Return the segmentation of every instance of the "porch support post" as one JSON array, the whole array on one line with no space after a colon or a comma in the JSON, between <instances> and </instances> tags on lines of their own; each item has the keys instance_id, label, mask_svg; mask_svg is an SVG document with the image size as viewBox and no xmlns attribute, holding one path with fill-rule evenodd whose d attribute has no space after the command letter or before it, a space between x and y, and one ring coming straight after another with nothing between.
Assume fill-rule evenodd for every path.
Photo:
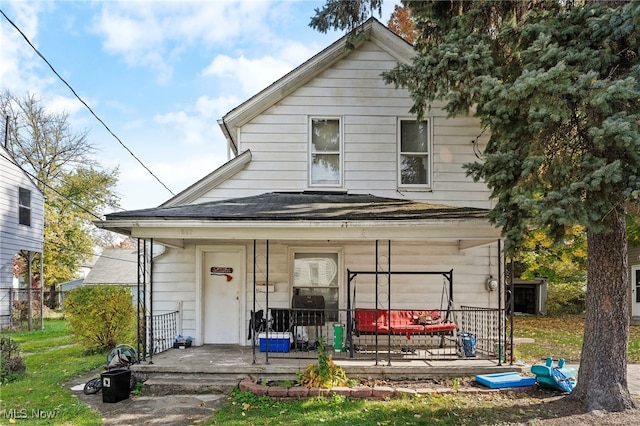
<instances>
[{"instance_id":1,"label":"porch support post","mask_svg":"<svg viewBox=\"0 0 640 426\"><path fill-rule=\"evenodd\" d=\"M506 325L506 319L503 315L503 311L502 304L503 297L502 293L503 291L502 280L502 268L500 259L501 257L501 247L500 240L498 240L498 366L502 365L502 359L500 351L504 350L505 354L505 358L507 352L505 343L504 349L500 349L503 347L502 344L503 336L506 342L506 329L503 334L503 324Z\"/></svg>"},{"instance_id":2,"label":"porch support post","mask_svg":"<svg viewBox=\"0 0 640 426\"><path fill-rule=\"evenodd\" d=\"M510 335L509 336L511 351L510 363L513 364L513 339L514 317L514 282L513 283L514 275L514 268L513 261L510 262L509 285L510 290L509 307ZM499 247L501 246L501 242L499 239ZM506 289L506 282L504 287ZM506 331L505 334L506 337Z\"/></svg>"},{"instance_id":3,"label":"porch support post","mask_svg":"<svg viewBox=\"0 0 640 426\"><path fill-rule=\"evenodd\" d=\"M149 327L151 319L147 314L147 269L147 243L146 239L142 239L142 264L143 286L143 305L144 331L144 349L145 357L149 350Z\"/></svg>"},{"instance_id":4,"label":"porch support post","mask_svg":"<svg viewBox=\"0 0 640 426\"><path fill-rule=\"evenodd\" d=\"M351 285L352 279L356 276L347 268L347 278L348 276L347 285L347 342L349 349L349 357L353 358L354 354L353 341L353 309L351 305Z\"/></svg>"},{"instance_id":5,"label":"porch support post","mask_svg":"<svg viewBox=\"0 0 640 426\"><path fill-rule=\"evenodd\" d=\"M149 244L149 254L147 259L145 256L145 262L148 258L148 263L149 271L148 269L149 285L149 308L150 326L149 324L150 332L150 364L153 364L152 360L154 352L154 340L153 311L153 238L151 238Z\"/></svg>"},{"instance_id":6,"label":"porch support post","mask_svg":"<svg viewBox=\"0 0 640 426\"><path fill-rule=\"evenodd\" d=\"M267 319L269 312L269 293L268 289L269 279L269 240L266 240L266 256L265 254L266 262L266 274L265 272L266 281L265 285L266 289L266 296L265 301ZM265 363L269 365L269 327L265 327L268 328L265 330L266 334L266 338Z\"/></svg>"},{"instance_id":7,"label":"porch support post","mask_svg":"<svg viewBox=\"0 0 640 426\"><path fill-rule=\"evenodd\" d=\"M387 316L388 322L387 326L388 330L387 336L388 338L387 359L388 357L387 365L391 367L391 240L388 240L388 270L387 274L388 278L388 289L387 293L388 305L388 314Z\"/></svg>"},{"instance_id":8,"label":"porch support post","mask_svg":"<svg viewBox=\"0 0 640 426\"><path fill-rule=\"evenodd\" d=\"M147 268L148 264L147 259L147 240L138 238L138 254L137 259L138 263L137 286L138 309L137 313L138 327L138 334L137 345L138 355L142 354L142 360L147 360L147 343L148 339L153 337L148 334L149 329L152 318L147 316L147 291L148 273ZM149 363L152 363L151 353Z\"/></svg>"},{"instance_id":9,"label":"porch support post","mask_svg":"<svg viewBox=\"0 0 640 426\"><path fill-rule=\"evenodd\" d=\"M378 239L375 242L375 296L376 322L375 345L375 353L376 351L375 359L375 364L377 367L378 363L378 323L377 318L379 318L379 311L378 313L379 305L379 293L378 270L378 256L379 258L378 249Z\"/></svg>"},{"instance_id":10,"label":"porch support post","mask_svg":"<svg viewBox=\"0 0 640 426\"><path fill-rule=\"evenodd\" d=\"M142 328L141 318L144 318L143 313L140 306L141 302L140 298L141 290L141 276L140 271L141 267L140 262L140 237L137 240L137 283L136 287L137 297L137 323L137 336L136 343L138 355L142 354L142 358L146 360L146 355L141 350L143 346L141 339L142 332Z\"/></svg>"},{"instance_id":11,"label":"porch support post","mask_svg":"<svg viewBox=\"0 0 640 426\"><path fill-rule=\"evenodd\" d=\"M252 339L252 364L256 364L256 353L255 346L256 338L255 334L256 330L256 315L255 317L256 309L256 270L257 266L256 253L256 241L254 238L253 243L253 303L250 328L249 333L251 333ZM267 284L267 290L268 288L268 282ZM265 314L268 315L268 312Z\"/></svg>"}]
</instances>

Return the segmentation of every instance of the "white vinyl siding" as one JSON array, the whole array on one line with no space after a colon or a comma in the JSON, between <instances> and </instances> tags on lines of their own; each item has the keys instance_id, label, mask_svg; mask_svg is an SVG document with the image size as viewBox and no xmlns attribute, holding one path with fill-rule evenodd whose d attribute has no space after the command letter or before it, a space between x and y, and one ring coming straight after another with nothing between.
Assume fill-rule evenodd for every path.
<instances>
[{"instance_id":1,"label":"white vinyl siding","mask_svg":"<svg viewBox=\"0 0 640 426\"><path fill-rule=\"evenodd\" d=\"M463 165L477 160L470 142L483 133L478 119L460 116L450 119L441 102L433 102L425 118L430 126L428 156L428 190L400 186L398 169L400 120L416 120L410 113L413 103L408 91L384 83L381 74L396 67L399 61L411 62L410 48L394 36L390 39L378 35L348 52L340 42L340 51L326 50L227 114L224 122L242 159L251 158L233 169L233 173L201 186L184 205L258 195L271 192L295 192L313 190L344 192L457 206L488 208L493 206L487 186L467 176ZM496 308L499 302L497 291L488 292L484 284L489 276L498 276L498 265L502 262L495 232L496 242L470 239L475 232L484 232L484 226L473 223L459 227L459 232L449 232L449 224L441 235L438 227L407 236L404 229L383 232L397 237L389 254L383 241L376 257L375 237L378 231L363 229L357 237L347 231L341 237L330 241L310 224L308 228L286 229L278 238L267 241L259 239L263 229L246 230L225 239L224 235L207 229L206 221L185 228L193 231L192 237L180 240L184 248L171 247L154 262L154 313L158 314L180 308L180 334L198 337L194 333L207 327L203 322L202 274L195 256L206 246L244 245L246 249L246 276L243 282L230 281L238 286L241 307L240 322L247 330L251 310L290 309L295 288L294 253L339 253L338 288L339 323L346 324L347 271L375 271L377 264L381 273L376 296L375 274L361 274L353 281L358 290L350 295L355 307L374 307L377 297L382 307L390 298L395 308L446 308L448 285L441 275L395 275L388 284L384 275L389 260L393 271L453 271L455 308L465 305ZM339 156L339 183L316 187L310 173L311 155L310 122L315 119L339 119L339 150L332 153ZM172 230L163 228L135 229L140 235L172 235ZM481 148L486 145L489 136L485 134L478 140ZM240 344L251 345L251 340L241 337ZM261 285L254 291L254 278ZM254 260L254 241L258 242Z\"/></svg>"},{"instance_id":2,"label":"white vinyl siding","mask_svg":"<svg viewBox=\"0 0 640 426\"><path fill-rule=\"evenodd\" d=\"M253 158L246 168L214 188L196 201L201 202L254 195L276 191L301 191L319 188L310 182L309 167L310 159L309 118L340 118L342 136L341 183L338 187L352 193L363 193L392 198L405 197L412 200L472 207L490 208L489 192L484 184L467 177L463 165L476 160L470 141L482 132L477 118L465 117L448 118L440 103L434 102L426 120L430 120L431 130L430 188L426 191L417 191L413 188L399 187L398 172L398 119L414 118L409 115L412 104L408 91L385 84L379 74L396 66L397 60L373 42L368 42L259 115L242 125L236 136L240 153L250 149ZM479 141L483 147L489 138L486 134Z\"/></svg>"},{"instance_id":3,"label":"white vinyl siding","mask_svg":"<svg viewBox=\"0 0 640 426\"><path fill-rule=\"evenodd\" d=\"M18 251L29 251L41 253L43 249L44 215L44 197L32 180L13 162L5 149L1 146L0 151L0 287L8 288L12 286L13 269L12 258ZM19 216L20 208L19 203L19 188L30 190L30 226L21 226Z\"/></svg>"}]
</instances>

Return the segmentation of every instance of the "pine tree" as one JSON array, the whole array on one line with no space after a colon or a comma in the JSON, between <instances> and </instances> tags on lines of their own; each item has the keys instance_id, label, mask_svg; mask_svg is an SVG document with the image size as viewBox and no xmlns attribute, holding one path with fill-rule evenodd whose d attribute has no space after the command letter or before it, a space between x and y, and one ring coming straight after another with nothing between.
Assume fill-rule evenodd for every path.
<instances>
[{"instance_id":1,"label":"pine tree","mask_svg":"<svg viewBox=\"0 0 640 426\"><path fill-rule=\"evenodd\" d=\"M474 113L491 134L482 160L466 166L473 179L486 181L496 203L489 218L502 229L508 254L514 254L531 229L547 228L555 238L562 239L568 226L581 225L587 229L588 282L584 340L578 384L571 396L581 399L588 410L621 411L635 406L628 390L626 376L630 306L625 221L629 205L637 202L640 190L640 2L515 1L511 2L450 0L445 1L403 2L411 11L419 36L415 46L418 53L411 64L401 65L384 75L385 82L409 89L414 102L412 112L420 117L434 100L444 100L450 115Z\"/></svg>"}]
</instances>

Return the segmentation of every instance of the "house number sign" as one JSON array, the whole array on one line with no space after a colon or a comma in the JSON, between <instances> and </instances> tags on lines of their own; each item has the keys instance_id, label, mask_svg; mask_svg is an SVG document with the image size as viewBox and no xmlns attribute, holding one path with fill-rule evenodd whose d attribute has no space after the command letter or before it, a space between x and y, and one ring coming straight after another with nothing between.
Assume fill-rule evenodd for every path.
<instances>
[{"instance_id":1,"label":"house number sign","mask_svg":"<svg viewBox=\"0 0 640 426\"><path fill-rule=\"evenodd\" d=\"M232 277L233 269L232 267L226 267L212 266L210 269L210 273L211 275L220 276L225 276L227 282L231 281L233 277Z\"/></svg>"}]
</instances>

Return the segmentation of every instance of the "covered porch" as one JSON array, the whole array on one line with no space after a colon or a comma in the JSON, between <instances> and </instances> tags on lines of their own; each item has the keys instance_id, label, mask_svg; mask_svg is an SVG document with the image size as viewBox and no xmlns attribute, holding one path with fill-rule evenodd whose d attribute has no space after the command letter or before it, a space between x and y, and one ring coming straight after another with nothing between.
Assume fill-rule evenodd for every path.
<instances>
[{"instance_id":1,"label":"covered porch","mask_svg":"<svg viewBox=\"0 0 640 426\"><path fill-rule=\"evenodd\" d=\"M507 345L503 259L499 230L488 223L485 210L448 206L354 194L305 192L297 193L278 193L184 206L171 206L111 214L98 226L138 238L138 265L139 349L146 363L154 365L163 352L172 349L175 335L192 336L192 347L231 344L252 355L251 366L264 357L268 366L273 362L306 363L317 358L317 342L324 342L336 360L393 367L398 363L462 362L488 362L501 365L505 360ZM466 351L465 338L473 338L473 351ZM156 243L166 248L160 253L153 249Z\"/></svg>"}]
</instances>

